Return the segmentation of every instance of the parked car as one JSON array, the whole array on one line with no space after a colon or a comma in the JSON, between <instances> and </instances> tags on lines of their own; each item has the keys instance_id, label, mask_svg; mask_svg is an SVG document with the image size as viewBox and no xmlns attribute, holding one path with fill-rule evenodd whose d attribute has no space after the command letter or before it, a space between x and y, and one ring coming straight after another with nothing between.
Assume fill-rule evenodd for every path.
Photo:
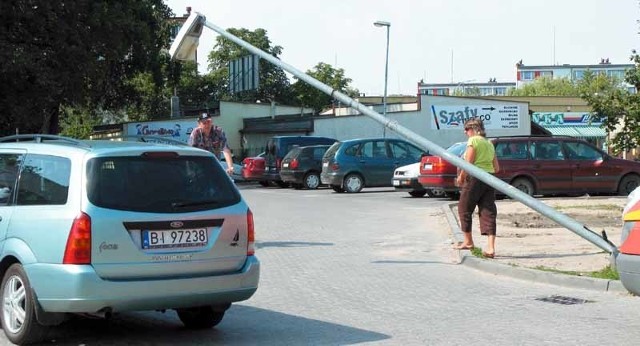
<instances>
[{"instance_id":1,"label":"parked car","mask_svg":"<svg viewBox=\"0 0 640 346\"><path fill-rule=\"evenodd\" d=\"M0 239L1 277L0 298L3 309L0 318L3 330L11 342L21 344L38 341L47 329L64 321L70 313L110 315L122 311L175 309L180 320L189 328L208 328L218 324L232 303L250 298L258 287L260 264L255 255L253 215L236 186L211 153L187 146L121 141L82 141L51 135L21 135L0 138Z\"/></svg>"},{"instance_id":2,"label":"parked car","mask_svg":"<svg viewBox=\"0 0 640 346\"><path fill-rule=\"evenodd\" d=\"M426 189L430 189L441 192L450 197L455 197L458 193L458 187L454 185L458 170L456 166L450 163L439 156L434 155L432 156L425 156L421 158L419 170L418 182ZM453 155L460 157L466 151L467 142L456 142L446 150Z\"/></svg>"},{"instance_id":3,"label":"parked car","mask_svg":"<svg viewBox=\"0 0 640 346\"><path fill-rule=\"evenodd\" d=\"M442 196L445 193L439 189L434 190L430 189L425 189L418 181L420 162L410 164L400 167L395 170L392 180L392 184L396 191L401 191L408 192L411 197L422 197L426 195L430 197Z\"/></svg>"},{"instance_id":4,"label":"parked car","mask_svg":"<svg viewBox=\"0 0 640 346\"><path fill-rule=\"evenodd\" d=\"M287 187L289 184L281 180L279 173L284 156L295 146L326 145L332 145L336 140L332 138L313 136L274 136L268 140L265 147L264 168L262 175L258 176L259 168L262 163L259 160L255 162L255 168L253 174L244 176L246 180L255 180L260 181L262 185L274 183L281 187Z\"/></svg>"},{"instance_id":5,"label":"parked car","mask_svg":"<svg viewBox=\"0 0 640 346\"><path fill-rule=\"evenodd\" d=\"M576 195L601 193L627 195L640 184L640 162L614 158L586 141L578 138L561 136L516 136L492 138L498 160L500 164L500 170L495 176L530 195L558 195L563 194ZM424 184L436 175L441 177L442 185L451 190L457 168L447 162L439 166L432 165L430 172L427 158L421 171L420 182L426 187L433 186Z\"/></svg>"},{"instance_id":6,"label":"parked car","mask_svg":"<svg viewBox=\"0 0 640 346\"><path fill-rule=\"evenodd\" d=\"M616 259L616 268L620 276L621 284L630 292L636 295L640 295L640 188L636 188L633 192L630 193L623 211L623 227L621 235L621 241L619 249L619 253Z\"/></svg>"},{"instance_id":7,"label":"parked car","mask_svg":"<svg viewBox=\"0 0 640 346\"><path fill-rule=\"evenodd\" d=\"M304 188L309 189L317 189L320 184L320 173L322 169L322 157L330 145L316 145L312 146L295 147L283 158L279 175L280 174L281 180L292 185L296 189Z\"/></svg>"},{"instance_id":8,"label":"parked car","mask_svg":"<svg viewBox=\"0 0 640 346\"><path fill-rule=\"evenodd\" d=\"M331 186L334 191L354 193L360 192L365 187L385 187L392 186L393 173L396 168L419 161L423 151L409 142L399 139L377 138L347 140L334 143L326 152L322 161L321 183Z\"/></svg>"},{"instance_id":9,"label":"parked car","mask_svg":"<svg viewBox=\"0 0 640 346\"><path fill-rule=\"evenodd\" d=\"M257 181L263 186L270 186L269 181L266 180L262 180L264 175L266 163L264 156L267 154L263 152L254 157L248 157L244 158L242 162L241 175L244 181Z\"/></svg>"}]
</instances>

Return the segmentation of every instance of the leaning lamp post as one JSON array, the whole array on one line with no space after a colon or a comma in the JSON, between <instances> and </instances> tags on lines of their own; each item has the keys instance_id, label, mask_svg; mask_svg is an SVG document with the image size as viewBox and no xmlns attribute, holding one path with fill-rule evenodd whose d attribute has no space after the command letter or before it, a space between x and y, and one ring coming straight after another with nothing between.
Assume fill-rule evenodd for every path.
<instances>
[{"instance_id":1,"label":"leaning lamp post","mask_svg":"<svg viewBox=\"0 0 640 346\"><path fill-rule=\"evenodd\" d=\"M388 74L388 70L389 48L389 43L390 23L385 21L376 21L373 26L382 27L386 27L386 47L385 70L384 88L383 101L383 116L386 117L387 115L387 94ZM383 129L383 137L386 137L386 126Z\"/></svg>"},{"instance_id":2,"label":"leaning lamp post","mask_svg":"<svg viewBox=\"0 0 640 346\"><path fill-rule=\"evenodd\" d=\"M549 218L602 249L610 253L612 265L615 265L615 260L619 253L618 248L608 240L575 220L523 192L457 156L448 152L443 148L403 126L384 117L378 113L339 91L323 83L281 60L263 51L210 22L200 13L192 12L189 18L181 28L170 49L171 59L184 59L190 56L189 51L194 53L197 48L199 33L194 35L205 26L210 29L280 68L292 74L308 84L378 122L396 133L435 155L441 156L447 161L468 172L473 176Z\"/></svg>"}]
</instances>

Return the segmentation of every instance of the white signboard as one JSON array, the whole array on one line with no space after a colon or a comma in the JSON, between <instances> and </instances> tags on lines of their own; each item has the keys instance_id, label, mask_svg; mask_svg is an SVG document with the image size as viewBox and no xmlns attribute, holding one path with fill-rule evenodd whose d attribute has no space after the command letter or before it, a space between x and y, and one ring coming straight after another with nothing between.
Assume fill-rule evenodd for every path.
<instances>
[{"instance_id":1,"label":"white signboard","mask_svg":"<svg viewBox=\"0 0 640 346\"><path fill-rule=\"evenodd\" d=\"M454 105L446 105L444 106L432 105L431 110L433 115L431 121L431 125L433 129L443 130L450 129L462 129L465 121L472 118L478 118L482 120L486 129L516 129L520 127L519 110L519 105L474 105L470 106Z\"/></svg>"},{"instance_id":2,"label":"white signboard","mask_svg":"<svg viewBox=\"0 0 640 346\"><path fill-rule=\"evenodd\" d=\"M180 119L164 121L152 121L133 123L128 123L125 130L127 135L141 135L161 137L165 137L169 139L181 141L187 143L190 134L197 125L196 119Z\"/></svg>"}]
</instances>

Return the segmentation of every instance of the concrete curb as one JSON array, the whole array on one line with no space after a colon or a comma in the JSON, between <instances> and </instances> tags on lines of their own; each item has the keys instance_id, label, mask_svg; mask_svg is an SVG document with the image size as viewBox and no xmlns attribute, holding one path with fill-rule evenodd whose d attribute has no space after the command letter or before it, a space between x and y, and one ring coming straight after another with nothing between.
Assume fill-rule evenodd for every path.
<instances>
[{"instance_id":1,"label":"concrete curb","mask_svg":"<svg viewBox=\"0 0 640 346\"><path fill-rule=\"evenodd\" d=\"M459 253L459 263L468 266L472 268L493 274L508 276L513 278L573 288L586 289L590 290L629 294L622 284L619 280L610 280L576 276L550 272L509 265L479 258L471 254L470 250L461 250ZM448 203L442 207L450 227L451 232L455 243L461 242L463 238L457 219L453 212L452 207L459 203Z\"/></svg>"}]
</instances>

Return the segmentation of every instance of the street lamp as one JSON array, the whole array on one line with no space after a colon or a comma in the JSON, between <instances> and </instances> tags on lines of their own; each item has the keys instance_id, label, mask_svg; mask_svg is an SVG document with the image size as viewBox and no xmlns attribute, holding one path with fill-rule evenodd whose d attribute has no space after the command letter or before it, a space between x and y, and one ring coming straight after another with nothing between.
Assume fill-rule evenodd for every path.
<instances>
[{"instance_id":1,"label":"street lamp","mask_svg":"<svg viewBox=\"0 0 640 346\"><path fill-rule=\"evenodd\" d=\"M389 46L389 41L390 23L385 21L376 21L373 26L380 27L386 27L386 48L385 71L384 91L383 100L383 115L386 119L387 107L387 92L388 70ZM386 124L383 130L383 137L387 136L386 135Z\"/></svg>"}]
</instances>

